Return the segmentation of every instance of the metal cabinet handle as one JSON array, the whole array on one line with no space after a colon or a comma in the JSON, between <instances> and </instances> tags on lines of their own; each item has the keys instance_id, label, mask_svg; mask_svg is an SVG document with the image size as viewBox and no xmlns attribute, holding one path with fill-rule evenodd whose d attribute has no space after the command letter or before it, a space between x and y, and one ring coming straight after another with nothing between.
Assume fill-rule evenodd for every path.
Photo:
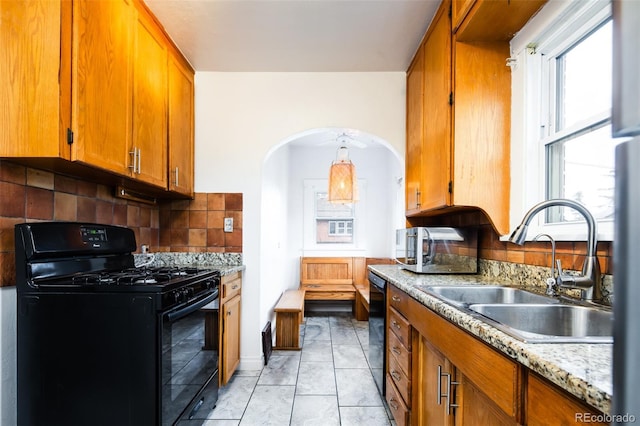
<instances>
[{"instance_id":1,"label":"metal cabinet handle","mask_svg":"<svg viewBox=\"0 0 640 426\"><path fill-rule=\"evenodd\" d=\"M452 376L450 372L443 373L441 365L438 365L438 375L437 394L438 398L437 402L440 406L442 398L446 398L446 409L448 414L451 414L451 408L457 408L459 404L452 403L452 386L460 384L458 382L452 381ZM442 376L446 377L446 393L442 394Z\"/></svg>"},{"instance_id":2,"label":"metal cabinet handle","mask_svg":"<svg viewBox=\"0 0 640 426\"><path fill-rule=\"evenodd\" d=\"M138 149L138 174L142 173L141 172L141 149Z\"/></svg>"},{"instance_id":3,"label":"metal cabinet handle","mask_svg":"<svg viewBox=\"0 0 640 426\"><path fill-rule=\"evenodd\" d=\"M174 181L175 186L179 186L179 170L177 166L175 168L175 183Z\"/></svg>"},{"instance_id":4,"label":"metal cabinet handle","mask_svg":"<svg viewBox=\"0 0 640 426\"><path fill-rule=\"evenodd\" d=\"M442 381L442 366L438 364L438 374L437 391L437 395L436 393L437 399L437 404L441 406L441 400L445 395L442 394L442 385L441 387Z\"/></svg>"},{"instance_id":5,"label":"metal cabinet handle","mask_svg":"<svg viewBox=\"0 0 640 426\"><path fill-rule=\"evenodd\" d=\"M396 296L392 296L392 301L396 302L400 302L401 300L401 298Z\"/></svg>"},{"instance_id":6,"label":"metal cabinet handle","mask_svg":"<svg viewBox=\"0 0 640 426\"><path fill-rule=\"evenodd\" d=\"M392 320L392 327L393 325L396 329L400 330L401 328L399 324L394 320Z\"/></svg>"},{"instance_id":7,"label":"metal cabinet handle","mask_svg":"<svg viewBox=\"0 0 640 426\"><path fill-rule=\"evenodd\" d=\"M394 347L391 348L391 350L394 354L399 356L401 353L400 349L399 348L394 346Z\"/></svg>"},{"instance_id":8,"label":"metal cabinet handle","mask_svg":"<svg viewBox=\"0 0 640 426\"><path fill-rule=\"evenodd\" d=\"M133 156L132 160L132 164L127 167L133 170L131 171L135 174L137 170L137 161L138 151L134 146L133 151L130 151L129 154Z\"/></svg>"},{"instance_id":9,"label":"metal cabinet handle","mask_svg":"<svg viewBox=\"0 0 640 426\"><path fill-rule=\"evenodd\" d=\"M236 284L232 286L232 290L234 290L238 288L238 285Z\"/></svg>"},{"instance_id":10,"label":"metal cabinet handle","mask_svg":"<svg viewBox=\"0 0 640 426\"><path fill-rule=\"evenodd\" d=\"M420 199L421 197L421 193L419 189L416 189L416 206L418 209L421 205L421 201Z\"/></svg>"}]
</instances>

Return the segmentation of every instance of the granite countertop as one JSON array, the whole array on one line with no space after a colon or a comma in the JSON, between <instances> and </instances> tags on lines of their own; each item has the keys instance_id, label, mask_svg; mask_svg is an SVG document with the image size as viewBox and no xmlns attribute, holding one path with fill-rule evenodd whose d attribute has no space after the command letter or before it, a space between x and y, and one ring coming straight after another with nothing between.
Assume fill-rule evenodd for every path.
<instances>
[{"instance_id":1,"label":"granite countertop","mask_svg":"<svg viewBox=\"0 0 640 426\"><path fill-rule=\"evenodd\" d=\"M424 287L434 285L487 284L511 285L508 281L502 281L478 275L420 275L402 269L396 265L372 265L368 268L375 272L422 304L485 342L494 348L544 377L607 415L611 413L613 344L567 344L557 343L545 344L537 343L527 344L513 338L485 322L426 293Z\"/></svg>"},{"instance_id":2,"label":"granite countertop","mask_svg":"<svg viewBox=\"0 0 640 426\"><path fill-rule=\"evenodd\" d=\"M219 270L222 276L229 275L238 271L242 271L246 268L242 263L242 254L238 253L201 253L179 252L156 252L147 254L134 254L134 257L136 266L147 265L155 267L176 266L186 266Z\"/></svg>"}]
</instances>

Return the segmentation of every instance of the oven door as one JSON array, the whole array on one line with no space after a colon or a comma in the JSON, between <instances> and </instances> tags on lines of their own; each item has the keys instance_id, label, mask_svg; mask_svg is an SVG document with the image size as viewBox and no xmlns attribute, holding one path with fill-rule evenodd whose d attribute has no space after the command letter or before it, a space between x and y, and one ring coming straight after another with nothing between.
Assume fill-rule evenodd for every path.
<instances>
[{"instance_id":1,"label":"oven door","mask_svg":"<svg viewBox=\"0 0 640 426\"><path fill-rule=\"evenodd\" d=\"M161 411L162 425L173 425L182 419L205 418L215 406L218 392L218 359L217 336L218 312L218 291L188 304L162 314L161 345L161 375L162 379L161 396Z\"/></svg>"}]
</instances>

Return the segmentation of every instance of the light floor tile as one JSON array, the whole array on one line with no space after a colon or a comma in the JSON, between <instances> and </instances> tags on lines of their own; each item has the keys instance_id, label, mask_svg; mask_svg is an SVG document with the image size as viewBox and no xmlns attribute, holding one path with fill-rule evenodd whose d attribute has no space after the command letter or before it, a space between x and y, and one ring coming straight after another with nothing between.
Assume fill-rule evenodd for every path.
<instances>
[{"instance_id":1,"label":"light floor tile","mask_svg":"<svg viewBox=\"0 0 640 426\"><path fill-rule=\"evenodd\" d=\"M355 345L333 345L332 348L334 360L334 365L336 369L343 368L361 368L366 369L369 367L362 348L359 344Z\"/></svg>"},{"instance_id":2,"label":"light floor tile","mask_svg":"<svg viewBox=\"0 0 640 426\"><path fill-rule=\"evenodd\" d=\"M295 397L291 422L291 426L340 426L340 421L338 405L336 396L312 396L300 395Z\"/></svg>"},{"instance_id":3,"label":"light floor tile","mask_svg":"<svg viewBox=\"0 0 640 426\"><path fill-rule=\"evenodd\" d=\"M218 400L214 409L207 417L209 419L224 419L228 420L241 419L246 408L252 393L257 383L258 377L246 377L234 375L227 385L219 389Z\"/></svg>"},{"instance_id":4,"label":"light floor tile","mask_svg":"<svg viewBox=\"0 0 640 426\"><path fill-rule=\"evenodd\" d=\"M295 385L297 380L298 371L300 360L300 354L296 356L272 356L269 361L268 365L264 367L258 381L258 385Z\"/></svg>"},{"instance_id":5,"label":"light floor tile","mask_svg":"<svg viewBox=\"0 0 640 426\"><path fill-rule=\"evenodd\" d=\"M333 357L332 346L330 341L309 341L305 340L301 353L301 362L333 362Z\"/></svg>"},{"instance_id":6,"label":"light floor tile","mask_svg":"<svg viewBox=\"0 0 640 426\"><path fill-rule=\"evenodd\" d=\"M391 425L385 409L384 407L340 407L341 426L360 426L364 425L371 426L387 426Z\"/></svg>"},{"instance_id":7,"label":"light floor tile","mask_svg":"<svg viewBox=\"0 0 640 426\"><path fill-rule=\"evenodd\" d=\"M301 362L300 365L296 389L296 395L336 395L336 388L334 370L332 362Z\"/></svg>"},{"instance_id":8,"label":"light floor tile","mask_svg":"<svg viewBox=\"0 0 640 426\"><path fill-rule=\"evenodd\" d=\"M267 386L257 385L253 393L246 410L241 420L240 425L253 426L279 426L286 425L290 423L294 397L295 386Z\"/></svg>"},{"instance_id":9,"label":"light floor tile","mask_svg":"<svg viewBox=\"0 0 640 426\"><path fill-rule=\"evenodd\" d=\"M369 369L335 369L339 406L358 406L362 407L377 406L382 406L383 404L375 384L373 377Z\"/></svg>"}]
</instances>

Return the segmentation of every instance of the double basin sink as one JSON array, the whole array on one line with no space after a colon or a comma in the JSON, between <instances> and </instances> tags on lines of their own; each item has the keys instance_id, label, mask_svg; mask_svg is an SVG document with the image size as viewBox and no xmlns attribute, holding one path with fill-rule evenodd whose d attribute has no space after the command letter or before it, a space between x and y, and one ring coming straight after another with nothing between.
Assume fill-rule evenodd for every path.
<instances>
[{"instance_id":1,"label":"double basin sink","mask_svg":"<svg viewBox=\"0 0 640 426\"><path fill-rule=\"evenodd\" d=\"M613 317L610 311L590 306L562 303L559 299L529 292L521 289L489 285L462 285L458 286L428 286L424 288L427 293L468 312L516 339L529 343L612 343Z\"/></svg>"}]
</instances>

